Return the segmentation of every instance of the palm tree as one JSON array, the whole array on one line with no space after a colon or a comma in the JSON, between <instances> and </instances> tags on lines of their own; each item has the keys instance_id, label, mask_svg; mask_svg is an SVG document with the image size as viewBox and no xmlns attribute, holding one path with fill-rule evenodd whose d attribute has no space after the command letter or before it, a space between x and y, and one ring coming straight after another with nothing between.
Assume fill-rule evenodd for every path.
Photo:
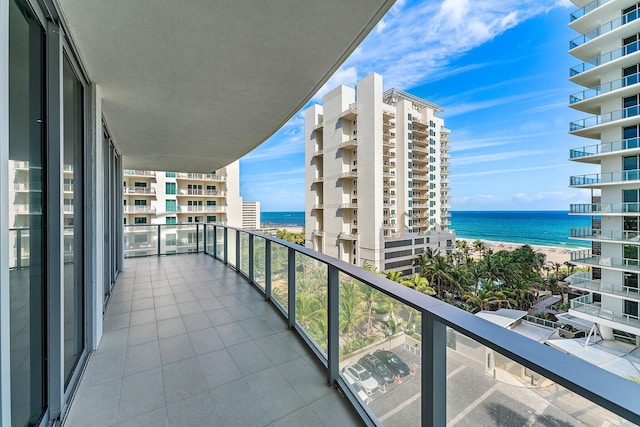
<instances>
[{"instance_id":1,"label":"palm tree","mask_svg":"<svg viewBox=\"0 0 640 427\"><path fill-rule=\"evenodd\" d=\"M395 271L391 270L386 273L386 278L397 283L401 283L402 279L402 273L398 271Z\"/></svg>"},{"instance_id":2,"label":"palm tree","mask_svg":"<svg viewBox=\"0 0 640 427\"><path fill-rule=\"evenodd\" d=\"M383 298L383 294L374 288L363 283L360 283L360 293L362 294L365 307L366 316L367 320L367 330L370 335L373 330L373 312L374 308L378 306L382 302Z\"/></svg>"},{"instance_id":3,"label":"palm tree","mask_svg":"<svg viewBox=\"0 0 640 427\"><path fill-rule=\"evenodd\" d=\"M462 254L462 260L466 263L468 262L470 254L471 248L468 241L466 240L457 240L456 243L456 250Z\"/></svg>"},{"instance_id":4,"label":"palm tree","mask_svg":"<svg viewBox=\"0 0 640 427\"><path fill-rule=\"evenodd\" d=\"M475 240L472 244L474 249L478 254L483 255L484 255L488 248L486 244L481 240L477 239L479 240Z\"/></svg>"},{"instance_id":5,"label":"palm tree","mask_svg":"<svg viewBox=\"0 0 640 427\"><path fill-rule=\"evenodd\" d=\"M401 282L402 285L406 286L428 295L435 295L435 291L429 284L428 280L416 273L411 276L411 279L406 279Z\"/></svg>"},{"instance_id":6,"label":"palm tree","mask_svg":"<svg viewBox=\"0 0 640 427\"><path fill-rule=\"evenodd\" d=\"M345 340L348 345L355 337L354 328L364 319L364 313L362 309L362 295L359 288L351 281L342 281L340 285L339 305L340 309L339 318L340 330L346 333Z\"/></svg>"},{"instance_id":7,"label":"palm tree","mask_svg":"<svg viewBox=\"0 0 640 427\"><path fill-rule=\"evenodd\" d=\"M430 285L436 285L437 293L438 298L442 299L444 295L444 286L449 282L455 281L451 273L451 267L445 258L437 254L429 263L421 267L421 275L427 279Z\"/></svg>"}]
</instances>

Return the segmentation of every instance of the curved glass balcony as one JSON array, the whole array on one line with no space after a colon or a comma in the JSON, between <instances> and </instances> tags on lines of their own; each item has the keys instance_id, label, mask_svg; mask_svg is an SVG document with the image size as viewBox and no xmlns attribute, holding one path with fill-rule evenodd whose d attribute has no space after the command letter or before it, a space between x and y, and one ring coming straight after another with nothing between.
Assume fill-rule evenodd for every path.
<instances>
[{"instance_id":1,"label":"curved glass balcony","mask_svg":"<svg viewBox=\"0 0 640 427\"><path fill-rule=\"evenodd\" d=\"M638 288L630 287L622 285L616 286L609 284L605 284L600 280L593 280L591 272L578 272L568 277L569 287L577 289L622 297L636 300L640 299L640 293Z\"/></svg>"},{"instance_id":2,"label":"curved glass balcony","mask_svg":"<svg viewBox=\"0 0 640 427\"><path fill-rule=\"evenodd\" d=\"M640 106L636 105L619 110L612 111L601 115L597 115L574 121L570 123L570 132L574 132L583 129L604 124L615 121L640 115Z\"/></svg>"},{"instance_id":3,"label":"curved glass balcony","mask_svg":"<svg viewBox=\"0 0 640 427\"><path fill-rule=\"evenodd\" d=\"M594 1L579 9L575 11L570 14L570 23L577 19L585 15L600 6L604 4L609 2L611 0L594 0Z\"/></svg>"},{"instance_id":4,"label":"curved glass balcony","mask_svg":"<svg viewBox=\"0 0 640 427\"><path fill-rule=\"evenodd\" d=\"M591 214L596 215L617 214L640 213L640 203L629 203L607 204L598 204L591 203L587 204L570 204L570 214Z\"/></svg>"},{"instance_id":5,"label":"curved glass balcony","mask_svg":"<svg viewBox=\"0 0 640 427\"><path fill-rule=\"evenodd\" d=\"M640 260L605 256L592 254L591 250L582 250L580 251L575 251L571 253L571 262L581 264L597 267L640 272Z\"/></svg>"},{"instance_id":6,"label":"curved glass balcony","mask_svg":"<svg viewBox=\"0 0 640 427\"><path fill-rule=\"evenodd\" d=\"M572 49L581 45L595 38L611 31L637 19L639 15L638 10L634 10L624 15L606 23L570 41L570 45L569 49ZM592 3L584 7L589 7ZM579 10L586 9L583 8Z\"/></svg>"},{"instance_id":7,"label":"curved glass balcony","mask_svg":"<svg viewBox=\"0 0 640 427\"><path fill-rule=\"evenodd\" d=\"M600 241L621 241L631 243L640 244L640 233L636 231L612 230L593 229L588 227L584 227L582 228L571 228L570 233L570 237L574 239L582 239Z\"/></svg>"},{"instance_id":8,"label":"curved glass balcony","mask_svg":"<svg viewBox=\"0 0 640 427\"><path fill-rule=\"evenodd\" d=\"M596 57L570 68L570 77L571 77L584 72L601 65L605 64L614 60L638 51L640 47L640 41L637 41L628 45L615 49L600 56Z\"/></svg>"},{"instance_id":9,"label":"curved glass balcony","mask_svg":"<svg viewBox=\"0 0 640 427\"><path fill-rule=\"evenodd\" d=\"M574 176L570 176L570 186L598 186L604 184L614 184L620 182L624 182L640 180L640 169L632 170L617 172L604 173Z\"/></svg>"},{"instance_id":10,"label":"curved glass balcony","mask_svg":"<svg viewBox=\"0 0 640 427\"><path fill-rule=\"evenodd\" d=\"M577 159L585 157L607 154L608 153L625 150L640 148L640 138L631 138L631 139L602 143L576 148L570 150L570 159Z\"/></svg>"},{"instance_id":11,"label":"curved glass balcony","mask_svg":"<svg viewBox=\"0 0 640 427\"><path fill-rule=\"evenodd\" d=\"M570 95L570 105L579 102L622 88L638 83L640 80L640 72L632 75L626 76L620 79L614 80L586 90Z\"/></svg>"},{"instance_id":12,"label":"curved glass balcony","mask_svg":"<svg viewBox=\"0 0 640 427\"><path fill-rule=\"evenodd\" d=\"M640 329L640 319L626 314L617 314L610 310L604 309L597 303L593 302L593 297L591 294L570 300L570 309L594 316L603 319L635 327Z\"/></svg>"}]
</instances>

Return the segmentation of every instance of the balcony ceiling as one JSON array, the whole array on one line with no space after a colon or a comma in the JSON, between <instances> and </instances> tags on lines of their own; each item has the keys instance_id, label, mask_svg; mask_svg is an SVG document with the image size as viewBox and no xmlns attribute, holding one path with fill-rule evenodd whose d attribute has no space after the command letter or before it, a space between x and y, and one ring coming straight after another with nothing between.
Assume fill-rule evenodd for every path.
<instances>
[{"instance_id":1,"label":"balcony ceiling","mask_svg":"<svg viewBox=\"0 0 640 427\"><path fill-rule=\"evenodd\" d=\"M359 44L392 5L394 0L252 1L226 1L190 0L161 2L149 0L59 0L65 20L90 80L98 85L102 99L103 113L126 168L196 172L212 171L241 157L269 138L312 97Z\"/></svg>"}]
</instances>

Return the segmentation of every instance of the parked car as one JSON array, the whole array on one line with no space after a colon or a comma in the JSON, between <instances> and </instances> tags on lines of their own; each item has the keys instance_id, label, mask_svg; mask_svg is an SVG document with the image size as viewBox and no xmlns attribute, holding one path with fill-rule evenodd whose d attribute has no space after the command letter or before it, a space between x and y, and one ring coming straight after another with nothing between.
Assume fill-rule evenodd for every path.
<instances>
[{"instance_id":1,"label":"parked car","mask_svg":"<svg viewBox=\"0 0 640 427\"><path fill-rule=\"evenodd\" d=\"M395 376L389 368L377 357L368 353L360 359L358 363L364 367L380 384L391 384L394 380Z\"/></svg>"},{"instance_id":2,"label":"parked car","mask_svg":"<svg viewBox=\"0 0 640 427\"><path fill-rule=\"evenodd\" d=\"M357 397L366 404L367 402L368 404L368 395L360 385L356 383L354 379L352 379L350 375L345 375L344 377L349 386Z\"/></svg>"},{"instance_id":3,"label":"parked car","mask_svg":"<svg viewBox=\"0 0 640 427\"><path fill-rule=\"evenodd\" d=\"M394 375L399 375L402 377L407 376L410 372L408 365L395 353L391 351L383 350L376 350L373 354L385 364Z\"/></svg>"},{"instance_id":4,"label":"parked car","mask_svg":"<svg viewBox=\"0 0 640 427\"><path fill-rule=\"evenodd\" d=\"M376 379L372 377L368 371L365 368L358 364L354 364L346 367L343 371L346 375L352 379L359 385L363 388L366 394L370 395L378 390L379 385Z\"/></svg>"}]
</instances>

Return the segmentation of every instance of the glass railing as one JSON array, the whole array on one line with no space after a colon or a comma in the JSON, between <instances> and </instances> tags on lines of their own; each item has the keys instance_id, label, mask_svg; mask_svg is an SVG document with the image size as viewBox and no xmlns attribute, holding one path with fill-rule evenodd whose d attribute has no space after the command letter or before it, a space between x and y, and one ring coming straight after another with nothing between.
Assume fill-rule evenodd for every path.
<instances>
[{"instance_id":1,"label":"glass railing","mask_svg":"<svg viewBox=\"0 0 640 427\"><path fill-rule=\"evenodd\" d=\"M603 319L639 328L640 326L640 319L637 317L622 313L617 313L611 310L602 308L598 303L594 303L592 297L592 293L584 296L576 298L570 301L570 309Z\"/></svg>"},{"instance_id":2,"label":"glass railing","mask_svg":"<svg viewBox=\"0 0 640 427\"><path fill-rule=\"evenodd\" d=\"M612 61L627 55L637 52L640 46L640 41L637 41L622 47L617 48L600 56L596 57L570 68L570 77L571 77Z\"/></svg>"},{"instance_id":3,"label":"glass railing","mask_svg":"<svg viewBox=\"0 0 640 427\"><path fill-rule=\"evenodd\" d=\"M599 115L589 117L576 121L570 122L570 132L577 131L586 128L608 123L611 122L637 116L640 114L640 106L635 106L626 108Z\"/></svg>"},{"instance_id":4,"label":"glass railing","mask_svg":"<svg viewBox=\"0 0 640 427\"><path fill-rule=\"evenodd\" d=\"M575 11L570 14L570 23L577 19L592 11L598 7L604 4L609 2L611 0L595 0L583 7Z\"/></svg>"},{"instance_id":5,"label":"glass railing","mask_svg":"<svg viewBox=\"0 0 640 427\"><path fill-rule=\"evenodd\" d=\"M570 49L577 47L595 38L611 31L637 19L638 17L638 10L636 9L629 12L624 15L606 23L570 41Z\"/></svg>"},{"instance_id":6,"label":"glass railing","mask_svg":"<svg viewBox=\"0 0 640 427\"><path fill-rule=\"evenodd\" d=\"M632 259L597 255L592 254L591 250L583 250L579 251L575 251L571 253L571 261L587 265L596 266L602 268L612 268L633 271L640 271L640 261L636 259Z\"/></svg>"},{"instance_id":7,"label":"glass railing","mask_svg":"<svg viewBox=\"0 0 640 427\"><path fill-rule=\"evenodd\" d=\"M167 255L199 252L204 244L204 224L192 223L194 224L164 224L142 225L124 225L124 252L125 258L142 257L156 255Z\"/></svg>"},{"instance_id":8,"label":"glass railing","mask_svg":"<svg viewBox=\"0 0 640 427\"><path fill-rule=\"evenodd\" d=\"M575 214L613 214L636 213L640 213L640 203L629 203L607 204L599 204L590 203L586 204L570 204L570 213Z\"/></svg>"},{"instance_id":9,"label":"glass railing","mask_svg":"<svg viewBox=\"0 0 640 427\"><path fill-rule=\"evenodd\" d=\"M640 232L634 231L612 230L593 229L588 227L583 228L571 228L570 233L570 237L575 238L583 238L597 240L604 240L621 241L634 242L640 244Z\"/></svg>"},{"instance_id":10,"label":"glass railing","mask_svg":"<svg viewBox=\"0 0 640 427\"><path fill-rule=\"evenodd\" d=\"M570 104L572 104L592 98L596 96L629 86L636 84L640 81L639 77L640 73L636 73L613 81L608 82L592 88L570 95Z\"/></svg>"},{"instance_id":11,"label":"glass railing","mask_svg":"<svg viewBox=\"0 0 640 427\"><path fill-rule=\"evenodd\" d=\"M255 286L283 314L290 328L298 334L324 367L328 382L341 390L366 425L451 425L474 416L480 425L498 425L507 418L514 421L513 425L539 424L544 425L560 420L571 425L594 419L613 423L640 422L640 404L637 399L638 385L579 359L572 357L435 299L347 263L300 246L255 232L208 224L203 226L203 248L206 253L228 265ZM554 411L534 413L529 402L533 399ZM568 398L584 410L574 412L561 403Z\"/></svg>"},{"instance_id":12,"label":"glass railing","mask_svg":"<svg viewBox=\"0 0 640 427\"><path fill-rule=\"evenodd\" d=\"M636 287L632 287L621 285L615 286L612 284L605 284L600 280L593 280L591 272L578 272L568 277L566 280L571 288L581 289L587 291L609 294L633 299L640 300L640 290Z\"/></svg>"},{"instance_id":13,"label":"glass railing","mask_svg":"<svg viewBox=\"0 0 640 427\"><path fill-rule=\"evenodd\" d=\"M10 228L8 233L9 247L9 269L18 269L25 268L30 266L30 233L28 228Z\"/></svg>"},{"instance_id":14,"label":"glass railing","mask_svg":"<svg viewBox=\"0 0 640 427\"><path fill-rule=\"evenodd\" d=\"M574 176L570 177L570 186L592 185L609 184L614 183L640 180L640 168L635 170L631 170L625 171L604 173L584 175Z\"/></svg>"},{"instance_id":15,"label":"glass railing","mask_svg":"<svg viewBox=\"0 0 640 427\"><path fill-rule=\"evenodd\" d=\"M573 159L591 156L604 154L617 151L640 148L640 138L632 138L623 140L598 144L576 148L570 150L570 158Z\"/></svg>"}]
</instances>

